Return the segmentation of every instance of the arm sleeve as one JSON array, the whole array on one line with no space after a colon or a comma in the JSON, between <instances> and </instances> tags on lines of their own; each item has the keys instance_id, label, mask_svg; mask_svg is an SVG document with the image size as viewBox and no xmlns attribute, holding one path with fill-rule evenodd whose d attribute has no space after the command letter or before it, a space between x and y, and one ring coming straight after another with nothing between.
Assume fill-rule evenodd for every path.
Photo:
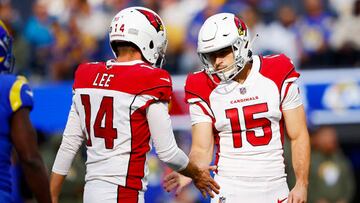
<instances>
[{"instance_id":1,"label":"arm sleeve","mask_svg":"<svg viewBox=\"0 0 360 203\"><path fill-rule=\"evenodd\" d=\"M188 164L189 160L183 151L178 147L174 137L173 130L172 130L170 117L168 113L168 107L166 102L158 102L150 105L147 109L147 118L151 135L155 149L159 157L159 159L166 163L169 167L176 171L180 171L186 168Z\"/></svg>"},{"instance_id":2,"label":"arm sleeve","mask_svg":"<svg viewBox=\"0 0 360 203\"><path fill-rule=\"evenodd\" d=\"M9 94L9 99L11 108L13 112L14 112L21 108L26 107L32 110L33 106L33 93L30 88L25 77L21 76L18 76L15 81L11 87Z\"/></svg>"},{"instance_id":3,"label":"arm sleeve","mask_svg":"<svg viewBox=\"0 0 360 203\"><path fill-rule=\"evenodd\" d=\"M284 90L281 92L284 92L284 98L282 104L282 109L285 110L293 109L301 105L302 105L302 100L300 94L298 85L294 82L289 82L284 85Z\"/></svg>"},{"instance_id":4,"label":"arm sleeve","mask_svg":"<svg viewBox=\"0 0 360 203\"><path fill-rule=\"evenodd\" d=\"M81 128L80 118L75 108L74 101L71 108L66 126L63 135L62 142L59 149L53 166L52 171L58 174L67 175L70 168L73 160L77 152L82 144L84 137Z\"/></svg>"},{"instance_id":5,"label":"arm sleeve","mask_svg":"<svg viewBox=\"0 0 360 203\"><path fill-rule=\"evenodd\" d=\"M206 108L206 103L204 106L204 102L198 102L194 103L190 103L189 108L189 110L191 118L191 124L194 125L198 123L207 122L208 122L212 123L212 119L209 114L208 110Z\"/></svg>"}]
</instances>

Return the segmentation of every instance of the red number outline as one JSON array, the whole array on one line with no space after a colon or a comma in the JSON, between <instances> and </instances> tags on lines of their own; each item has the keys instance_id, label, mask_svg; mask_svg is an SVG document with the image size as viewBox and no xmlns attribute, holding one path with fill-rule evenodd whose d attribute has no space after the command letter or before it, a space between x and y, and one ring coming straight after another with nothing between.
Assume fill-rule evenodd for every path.
<instances>
[{"instance_id":1,"label":"red number outline","mask_svg":"<svg viewBox=\"0 0 360 203\"><path fill-rule=\"evenodd\" d=\"M94 135L96 137L105 139L105 149L113 149L114 141L117 137L117 129L113 127L113 118L114 114L113 105L113 97L103 97L93 125ZM85 113L85 120L86 128L88 135L86 145L88 146L92 146L90 126L91 112L91 104L89 95L81 94L81 100L84 107ZM102 121L105 120L105 124L102 128Z\"/></svg>"},{"instance_id":2,"label":"red number outline","mask_svg":"<svg viewBox=\"0 0 360 203\"><path fill-rule=\"evenodd\" d=\"M261 104L256 104L243 107L243 116L245 122L246 132L246 138L249 143L253 146L260 146L267 145L271 141L272 137L271 121L267 118L254 118L254 115L260 113L268 112L268 107L267 103L259 103ZM231 126L233 139L234 148L241 148L242 146L241 129L239 113L237 108L234 108L225 110L226 118L230 119ZM255 130L250 129L261 127L264 133L264 136L255 136Z\"/></svg>"}]
</instances>

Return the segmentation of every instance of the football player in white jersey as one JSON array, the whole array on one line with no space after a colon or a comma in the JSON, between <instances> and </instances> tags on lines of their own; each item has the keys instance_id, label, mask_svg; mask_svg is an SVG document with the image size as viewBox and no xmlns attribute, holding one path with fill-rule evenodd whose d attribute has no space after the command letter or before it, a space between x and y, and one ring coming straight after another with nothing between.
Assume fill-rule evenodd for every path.
<instances>
[{"instance_id":1,"label":"football player in white jersey","mask_svg":"<svg viewBox=\"0 0 360 203\"><path fill-rule=\"evenodd\" d=\"M233 14L229 13L221 13L209 17L201 27L198 38L198 52L204 66L204 70L188 75L185 87L186 100L189 104L192 126L192 145L189 158L203 166L208 166L212 160L214 147L216 151L215 163L217 167L215 179L221 187L220 194L213 198L211 202L242 203L281 203L288 202L292 203L307 202L307 193L310 151L309 137L306 124L304 109L296 81L299 76L290 60L284 54L267 56L252 55L248 30L244 22ZM292 160L296 177L296 186L289 191L286 181L285 165L283 155L284 131L284 125L286 125L287 134L291 142L292 152ZM165 178L165 187L168 191L177 188L177 193L192 180L175 173L172 173Z\"/></svg>"},{"instance_id":2,"label":"football player in white jersey","mask_svg":"<svg viewBox=\"0 0 360 203\"><path fill-rule=\"evenodd\" d=\"M85 63L80 65L76 71L73 87L73 100L66 127L63 134L63 138L53 166L50 184L53 203L57 203L63 182L68 172L74 157L82 143L86 142L87 152L86 171L84 195L84 203L114 203L118 202L135 203L144 202L144 194L146 190L148 169L147 162L147 156L153 142L159 158L176 171L194 179L195 184L203 194L213 196L213 192L218 193L219 186L210 176L209 167L200 169L179 149L175 141L168 112L168 104L172 91L171 77L165 70L155 67L162 64L167 43L165 29L159 16L151 10L141 7L130 7L119 12L112 20L109 34L111 46L116 58L107 62Z\"/></svg>"}]
</instances>

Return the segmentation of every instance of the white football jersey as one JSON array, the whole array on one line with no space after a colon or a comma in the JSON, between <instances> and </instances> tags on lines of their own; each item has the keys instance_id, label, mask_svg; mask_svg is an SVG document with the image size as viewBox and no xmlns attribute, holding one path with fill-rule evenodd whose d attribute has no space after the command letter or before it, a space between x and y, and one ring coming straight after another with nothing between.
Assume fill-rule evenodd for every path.
<instances>
[{"instance_id":1,"label":"white football jersey","mask_svg":"<svg viewBox=\"0 0 360 203\"><path fill-rule=\"evenodd\" d=\"M69 139L70 143L68 147L63 145L68 142L62 142L61 148L67 148L67 151L75 151L84 139L87 149L86 174L85 181L98 179L137 190L146 190L146 176L148 172L146 161L146 156L151 148L151 139L147 117L147 108L152 104L160 101L169 102L172 91L171 76L164 70L152 67L141 61L136 61L125 63L110 62L106 63L88 63L80 65L75 74L73 102L64 134L63 139ZM63 174L67 173L67 167L61 166L55 162L53 171ZM71 160L63 153L60 157ZM177 148L175 141L170 144ZM168 131L166 135L171 135Z\"/></svg>"},{"instance_id":2,"label":"white football jersey","mask_svg":"<svg viewBox=\"0 0 360 203\"><path fill-rule=\"evenodd\" d=\"M226 84L217 85L212 82L204 71L188 75L185 88L187 102L190 103L190 111L193 124L210 120L213 124L214 139L217 146L216 158L215 163L218 167L217 171L217 175L228 176L261 177L280 178L285 176L285 170L283 154L284 130L284 124L282 112L284 106L283 102L286 102L286 109L296 108L302 104L298 97L292 98L291 102L284 100L291 84L299 77L290 60L284 55L276 55L267 57L257 56L253 56L253 63L252 68L247 78L243 84L233 81ZM202 111L203 116L200 115L199 111Z\"/></svg>"}]
</instances>

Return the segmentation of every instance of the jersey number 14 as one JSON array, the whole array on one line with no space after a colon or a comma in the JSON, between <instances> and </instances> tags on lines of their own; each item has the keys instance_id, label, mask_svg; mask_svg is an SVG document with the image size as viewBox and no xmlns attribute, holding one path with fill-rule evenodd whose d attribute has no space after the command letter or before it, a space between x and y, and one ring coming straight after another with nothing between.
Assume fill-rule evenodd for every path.
<instances>
[{"instance_id":1,"label":"jersey number 14","mask_svg":"<svg viewBox=\"0 0 360 203\"><path fill-rule=\"evenodd\" d=\"M81 101L85 111L85 120L86 128L88 136L86 144L88 146L92 146L91 136L90 135L91 131L91 127L93 127L94 136L99 138L103 138L105 141L105 145L106 149L113 149L114 145L114 141L117 137L117 129L113 127L113 117L114 113L113 106L113 97L103 97L98 111L96 115L95 121L93 126L91 126L90 117L91 119L91 104L89 95L83 94L81 97ZM103 128L102 124L102 120L105 120L105 124Z\"/></svg>"}]
</instances>

